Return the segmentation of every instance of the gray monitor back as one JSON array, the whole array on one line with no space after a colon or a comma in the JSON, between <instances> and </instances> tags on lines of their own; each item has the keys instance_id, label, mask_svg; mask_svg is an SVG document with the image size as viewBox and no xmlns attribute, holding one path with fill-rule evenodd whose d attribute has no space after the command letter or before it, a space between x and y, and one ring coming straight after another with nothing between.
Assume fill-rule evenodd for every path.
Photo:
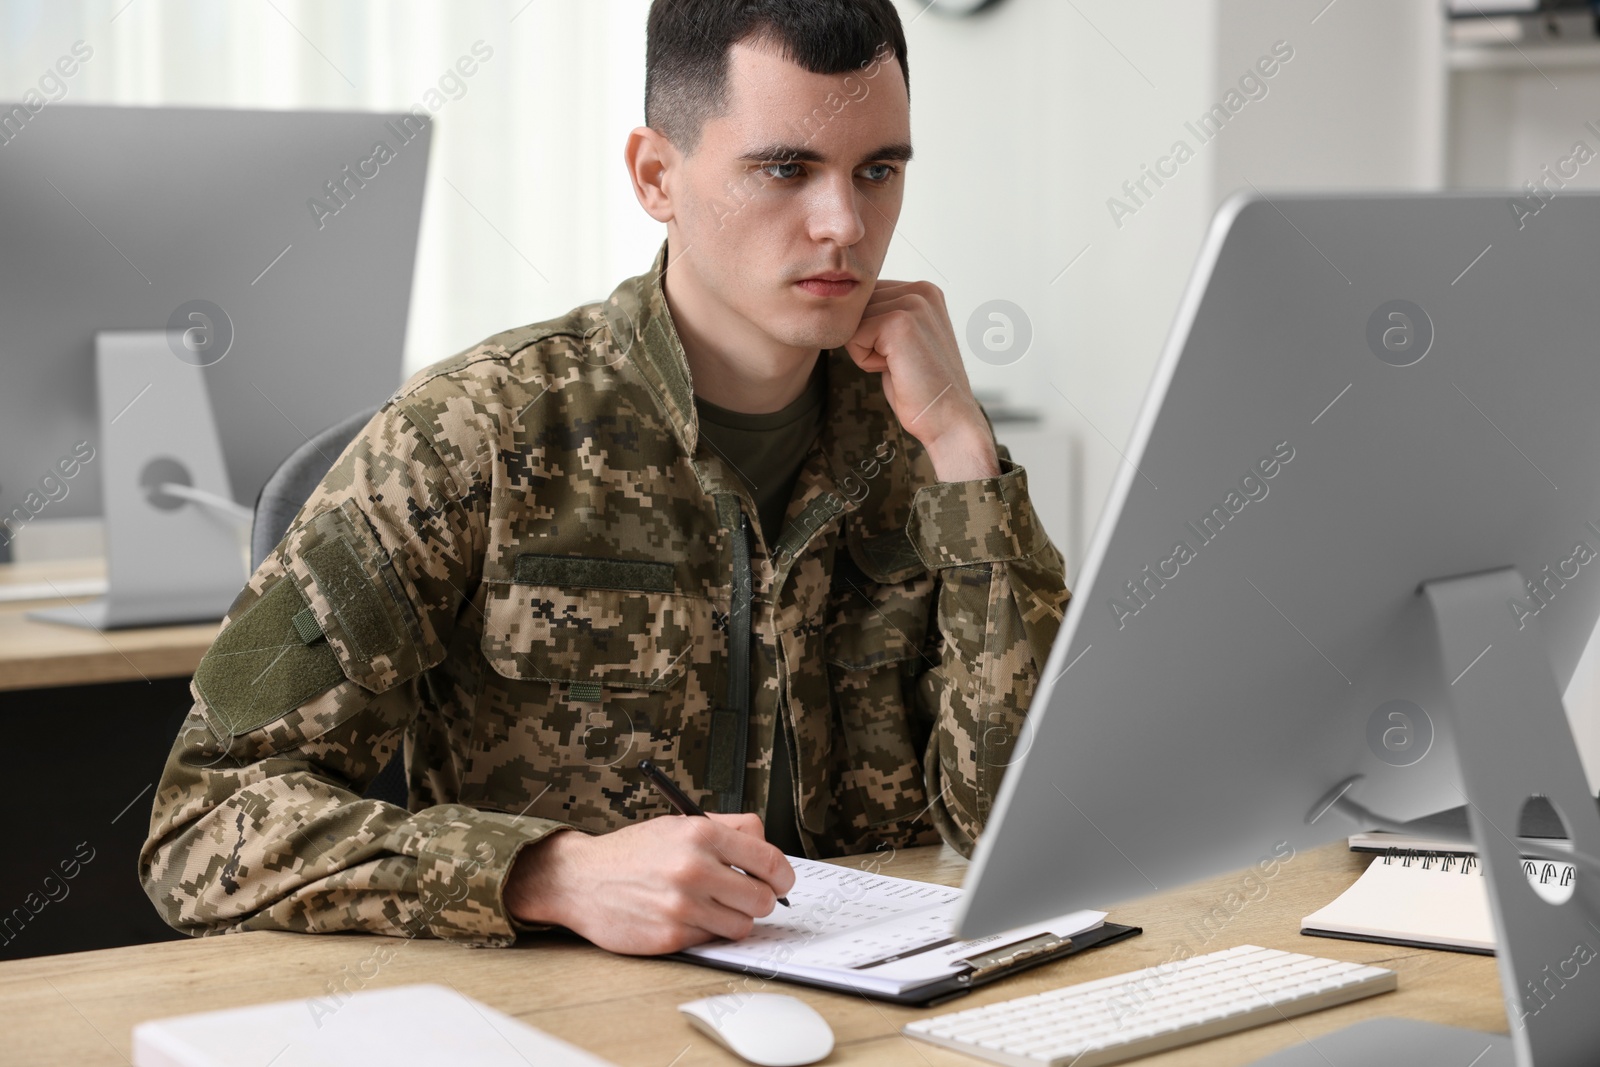
<instances>
[{"instance_id":1,"label":"gray monitor back","mask_svg":"<svg viewBox=\"0 0 1600 1067\"><path fill-rule=\"evenodd\" d=\"M1364 773L1355 801L1400 819L1462 803L1439 655L1420 582L1509 566L1546 583L1538 598L1506 606L1544 639L1557 681L1565 688L1600 612L1600 322L1594 291L1600 258L1600 195L1565 191L1522 227L1505 195L1239 196L1224 204L1211 227L1066 614L969 875L961 933L972 937L1080 908L1100 907L1335 839L1354 829L1337 813L1307 825L1314 804L1345 777Z\"/></svg>"},{"instance_id":2,"label":"gray monitor back","mask_svg":"<svg viewBox=\"0 0 1600 1067\"><path fill-rule=\"evenodd\" d=\"M415 115L71 105L61 102L8 126L0 154L0 514L19 505L81 440L98 444L93 335L100 330L168 329L196 326L187 313L199 300L221 309L231 324L231 349L205 373L235 498L248 506L276 465L310 435L380 401L399 384L431 126ZM101 466L90 462L70 481L68 494L45 504L39 519L99 514ZM215 347L190 359L213 360L221 351ZM225 321L211 323L219 345Z\"/></svg>"}]
</instances>

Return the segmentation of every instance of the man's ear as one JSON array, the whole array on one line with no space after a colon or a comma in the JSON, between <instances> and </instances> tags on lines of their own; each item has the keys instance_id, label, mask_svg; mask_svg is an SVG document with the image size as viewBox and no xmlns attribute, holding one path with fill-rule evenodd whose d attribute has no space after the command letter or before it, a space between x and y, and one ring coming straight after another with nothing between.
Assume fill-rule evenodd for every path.
<instances>
[{"instance_id":1,"label":"man's ear","mask_svg":"<svg viewBox=\"0 0 1600 1067\"><path fill-rule=\"evenodd\" d=\"M625 150L625 161L636 196L644 209L656 222L667 223L675 217L675 210L670 185L670 177L675 175L682 157L677 148L666 136L651 127L641 126L630 133Z\"/></svg>"}]
</instances>

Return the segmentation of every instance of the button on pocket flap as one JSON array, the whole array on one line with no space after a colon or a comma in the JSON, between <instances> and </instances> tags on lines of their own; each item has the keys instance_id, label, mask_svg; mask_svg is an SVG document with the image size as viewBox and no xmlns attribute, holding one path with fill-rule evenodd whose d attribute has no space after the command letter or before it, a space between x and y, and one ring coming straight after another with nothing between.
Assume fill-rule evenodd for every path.
<instances>
[{"instance_id":1,"label":"button on pocket flap","mask_svg":"<svg viewBox=\"0 0 1600 1067\"><path fill-rule=\"evenodd\" d=\"M419 629L413 605L417 594L376 536L364 514L350 501L320 513L290 533L287 549L288 568L312 614L297 625L297 630L321 629L346 676L371 692L382 692L418 674L427 666L419 645Z\"/></svg>"},{"instance_id":2,"label":"button on pocket flap","mask_svg":"<svg viewBox=\"0 0 1600 1067\"><path fill-rule=\"evenodd\" d=\"M654 690L670 689L686 675L697 626L709 631L709 602L678 594L622 589L487 582L486 622L480 648L494 670L506 678Z\"/></svg>"}]
</instances>

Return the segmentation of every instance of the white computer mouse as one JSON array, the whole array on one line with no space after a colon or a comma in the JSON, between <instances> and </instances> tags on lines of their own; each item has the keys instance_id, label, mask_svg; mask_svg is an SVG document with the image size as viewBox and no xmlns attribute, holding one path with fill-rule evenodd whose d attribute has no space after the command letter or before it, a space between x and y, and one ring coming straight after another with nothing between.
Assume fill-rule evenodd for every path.
<instances>
[{"instance_id":1,"label":"white computer mouse","mask_svg":"<svg viewBox=\"0 0 1600 1067\"><path fill-rule=\"evenodd\" d=\"M796 1067L821 1060L833 1050L834 1042L832 1030L824 1018L806 1003L788 995L735 993L708 997L677 1006L698 1029L702 1030L748 1062L766 1067Z\"/></svg>"}]
</instances>

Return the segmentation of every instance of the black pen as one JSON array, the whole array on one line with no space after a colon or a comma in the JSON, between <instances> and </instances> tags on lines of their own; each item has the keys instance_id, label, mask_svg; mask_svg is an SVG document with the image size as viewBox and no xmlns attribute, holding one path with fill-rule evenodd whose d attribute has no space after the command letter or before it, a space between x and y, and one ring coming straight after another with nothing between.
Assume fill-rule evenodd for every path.
<instances>
[{"instance_id":1,"label":"black pen","mask_svg":"<svg viewBox=\"0 0 1600 1067\"><path fill-rule=\"evenodd\" d=\"M650 759L641 759L637 767L683 816L708 817L706 813L673 782ZM791 906L786 898L779 896L776 901L786 907ZM754 877L741 869L734 866L733 869Z\"/></svg>"}]
</instances>

